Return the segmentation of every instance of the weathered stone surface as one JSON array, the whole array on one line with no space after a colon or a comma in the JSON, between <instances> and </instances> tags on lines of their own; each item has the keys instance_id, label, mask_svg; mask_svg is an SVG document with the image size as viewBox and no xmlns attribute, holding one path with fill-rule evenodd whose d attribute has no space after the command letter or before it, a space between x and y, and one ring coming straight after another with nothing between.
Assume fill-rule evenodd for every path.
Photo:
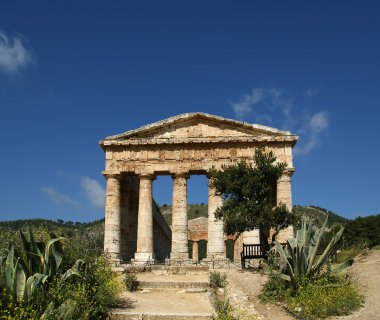
<instances>
[{"instance_id":1,"label":"weathered stone surface","mask_svg":"<svg viewBox=\"0 0 380 320\"><path fill-rule=\"evenodd\" d=\"M153 176L148 174L141 174L140 177L139 207L138 214L137 251L135 254L135 261L145 261L154 259L153 246L153 211L152 184Z\"/></svg>"},{"instance_id":2,"label":"weathered stone surface","mask_svg":"<svg viewBox=\"0 0 380 320\"><path fill-rule=\"evenodd\" d=\"M292 208L292 200L291 181L291 177L294 172L294 168L290 169L287 169L282 176L278 181L277 186L277 204L284 203L290 211ZM281 243L285 243L289 239L293 237L293 226L290 226L285 229L280 231L276 239L278 241Z\"/></svg>"},{"instance_id":3,"label":"weathered stone surface","mask_svg":"<svg viewBox=\"0 0 380 320\"><path fill-rule=\"evenodd\" d=\"M120 194L120 175L107 175L107 188L105 214L105 231L104 248L107 255L113 260L119 260L121 253L121 217Z\"/></svg>"},{"instance_id":4,"label":"weathered stone surface","mask_svg":"<svg viewBox=\"0 0 380 320\"><path fill-rule=\"evenodd\" d=\"M221 207L223 203L221 195L217 194L216 190L209 186L208 191L208 232L207 255L207 259L218 259L225 258L224 238L223 227L223 221L217 219L215 215L215 211L220 207Z\"/></svg>"},{"instance_id":5,"label":"weathered stone surface","mask_svg":"<svg viewBox=\"0 0 380 320\"><path fill-rule=\"evenodd\" d=\"M173 174L173 183L172 226L172 249L170 258L175 260L182 259L188 259L189 256L188 251L188 241L187 210L187 184L188 174Z\"/></svg>"},{"instance_id":6,"label":"weathered stone surface","mask_svg":"<svg viewBox=\"0 0 380 320\"><path fill-rule=\"evenodd\" d=\"M173 222L171 256L175 259L188 259L186 205L187 199L186 176L190 174L206 174L213 167L218 169L225 165L233 164L243 160L253 164L255 149L260 147L273 152L279 162L285 162L287 167L277 186L277 202L283 202L291 209L291 176L294 171L292 153L292 149L298 138L290 132L264 126L242 122L202 113L187 113L104 139L100 143L106 154L105 173L107 180L106 222L105 231L105 249L113 259L129 259L134 256L136 260L146 261L154 258L157 252L162 258L168 253L167 244L171 236L165 225L156 214L152 201L152 181L155 175L173 175ZM225 248L222 221L215 221L214 212L222 203L221 197L209 189L209 211L207 237L208 241L208 259L225 258ZM292 236L292 227L278 235L281 240ZM126 186L120 181L121 176L128 181ZM235 240L242 244L242 238L237 236Z\"/></svg>"}]
</instances>

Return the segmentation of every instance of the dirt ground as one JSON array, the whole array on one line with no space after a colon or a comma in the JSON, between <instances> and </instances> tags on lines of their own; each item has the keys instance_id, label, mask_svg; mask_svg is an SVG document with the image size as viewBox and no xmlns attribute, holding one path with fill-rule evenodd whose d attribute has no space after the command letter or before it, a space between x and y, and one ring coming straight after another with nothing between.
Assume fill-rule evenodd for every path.
<instances>
[{"instance_id":1,"label":"dirt ground","mask_svg":"<svg viewBox=\"0 0 380 320\"><path fill-rule=\"evenodd\" d=\"M356 260L351 271L354 281L356 281L359 287L363 292L365 296L365 302L363 307L359 310L351 315L343 317L336 317L332 319L351 320L357 319L366 320L371 320L380 319L380 250L373 250L367 255L359 256Z\"/></svg>"},{"instance_id":2,"label":"dirt ground","mask_svg":"<svg viewBox=\"0 0 380 320\"><path fill-rule=\"evenodd\" d=\"M259 294L263 285L265 284L267 277L258 273L248 271L236 270L226 270L228 284L227 291L227 295L231 304L237 312L236 315L244 319L272 320L292 320L294 318L286 313L281 307L271 304L265 305L260 302L257 295Z\"/></svg>"},{"instance_id":3,"label":"dirt ground","mask_svg":"<svg viewBox=\"0 0 380 320\"><path fill-rule=\"evenodd\" d=\"M258 296L262 287L266 280L266 277L254 272L235 270L226 270L227 278L229 283L227 293L230 302L242 319L289 320L295 319L280 307L272 304L264 305L259 301ZM375 251L371 251L368 255L359 257L356 260L351 271L353 278L361 289L365 295L365 302L363 307L352 315L343 317L334 317L333 320L352 320L356 319L367 320L371 320L380 319L380 250Z\"/></svg>"}]
</instances>

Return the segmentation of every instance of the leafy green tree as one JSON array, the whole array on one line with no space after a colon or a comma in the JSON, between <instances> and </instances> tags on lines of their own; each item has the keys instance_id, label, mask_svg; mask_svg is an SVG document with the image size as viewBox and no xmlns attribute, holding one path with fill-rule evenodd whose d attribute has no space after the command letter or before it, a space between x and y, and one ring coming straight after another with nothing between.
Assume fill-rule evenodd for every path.
<instances>
[{"instance_id":1,"label":"leafy green tree","mask_svg":"<svg viewBox=\"0 0 380 320\"><path fill-rule=\"evenodd\" d=\"M288 209L285 204L280 204L276 207L276 196L277 182L286 167L286 163L276 163L276 158L272 152L267 153L260 149L256 149L254 160L252 165L242 161L235 165L223 166L221 172L214 169L210 170L211 186L217 190L222 196L224 200L222 207L218 208L216 212L216 218L223 218L224 224L224 229L227 234L231 234L256 229L260 229L260 242L263 244L265 252L269 249L268 241L270 229L273 228L276 230L275 236L282 229L295 222L295 216Z\"/></svg>"}]
</instances>

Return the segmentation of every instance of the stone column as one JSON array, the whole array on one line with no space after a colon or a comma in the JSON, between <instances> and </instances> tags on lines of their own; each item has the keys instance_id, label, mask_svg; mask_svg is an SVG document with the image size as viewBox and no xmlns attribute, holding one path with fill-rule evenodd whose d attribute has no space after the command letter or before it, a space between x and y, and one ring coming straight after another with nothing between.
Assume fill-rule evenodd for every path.
<instances>
[{"instance_id":1,"label":"stone column","mask_svg":"<svg viewBox=\"0 0 380 320\"><path fill-rule=\"evenodd\" d=\"M120 184L121 174L106 174L105 176L107 180L106 200L105 211L105 222L104 245L104 251L107 256L113 260L120 261L121 257L121 214L120 191Z\"/></svg>"},{"instance_id":2,"label":"stone column","mask_svg":"<svg viewBox=\"0 0 380 320\"><path fill-rule=\"evenodd\" d=\"M291 181L291 177L294 173L294 169L285 169L281 177L277 183L277 206L281 203L287 206L288 210L292 210L292 200ZM293 237L293 226L289 226L283 230L281 230L276 239L277 241L281 242L285 242L289 239Z\"/></svg>"},{"instance_id":3,"label":"stone column","mask_svg":"<svg viewBox=\"0 0 380 320\"><path fill-rule=\"evenodd\" d=\"M149 174L140 174L139 199L138 217L137 234L137 250L135 254L135 261L139 261L143 262L154 259L153 244L153 214L152 183L153 179L154 181L154 176Z\"/></svg>"},{"instance_id":4,"label":"stone column","mask_svg":"<svg viewBox=\"0 0 380 320\"><path fill-rule=\"evenodd\" d=\"M193 262L198 262L198 241L193 241L192 246L192 250L193 256L192 258Z\"/></svg>"},{"instance_id":5,"label":"stone column","mask_svg":"<svg viewBox=\"0 0 380 320\"><path fill-rule=\"evenodd\" d=\"M129 237L128 242L129 252L128 259L133 259L134 254L137 250L137 230L138 218L139 196L139 179L136 177L129 177L128 190L128 194L129 196L128 201L129 233Z\"/></svg>"},{"instance_id":6,"label":"stone column","mask_svg":"<svg viewBox=\"0 0 380 320\"><path fill-rule=\"evenodd\" d=\"M120 256L121 260L127 260L129 253L129 245L128 241L129 235L129 222L130 218L129 209L129 202L128 181L123 178L120 182Z\"/></svg>"},{"instance_id":7,"label":"stone column","mask_svg":"<svg viewBox=\"0 0 380 320\"><path fill-rule=\"evenodd\" d=\"M173 179L173 189L172 212L172 241L171 254L170 258L173 260L189 260L188 245L188 235L187 212L187 181L188 177L189 177L187 173L177 173L172 175Z\"/></svg>"},{"instance_id":8,"label":"stone column","mask_svg":"<svg viewBox=\"0 0 380 320\"><path fill-rule=\"evenodd\" d=\"M207 255L207 259L225 259L225 251L223 225L223 221L215 218L215 213L216 209L222 206L223 202L221 195L217 194L216 190L210 187L210 181L209 179L208 198L208 232Z\"/></svg>"}]
</instances>

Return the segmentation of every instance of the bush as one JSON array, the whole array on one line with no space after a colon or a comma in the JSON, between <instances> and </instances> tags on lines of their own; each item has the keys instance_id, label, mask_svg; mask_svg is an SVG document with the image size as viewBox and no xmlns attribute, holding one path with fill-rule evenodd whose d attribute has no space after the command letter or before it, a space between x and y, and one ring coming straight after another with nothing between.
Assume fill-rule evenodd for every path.
<instances>
[{"instance_id":1,"label":"bush","mask_svg":"<svg viewBox=\"0 0 380 320\"><path fill-rule=\"evenodd\" d=\"M57 281L49 291L49 295L52 297L53 309L51 317L55 318L60 312L60 306L65 305L66 301L70 301L71 307L69 319L102 319L106 317L108 311L108 307L117 304L119 295L122 290L122 285L117 280L117 275L111 269L107 260L102 256L87 265L84 276L80 279L73 279L64 283Z\"/></svg>"},{"instance_id":2,"label":"bush","mask_svg":"<svg viewBox=\"0 0 380 320\"><path fill-rule=\"evenodd\" d=\"M222 275L218 272L211 272L210 277L210 286L213 288L224 288L227 284L226 275L224 274Z\"/></svg>"},{"instance_id":3,"label":"bush","mask_svg":"<svg viewBox=\"0 0 380 320\"><path fill-rule=\"evenodd\" d=\"M215 307L217 315L217 320L237 320L237 318L232 315L233 309L228 299L224 298L223 300L216 301Z\"/></svg>"},{"instance_id":4,"label":"bush","mask_svg":"<svg viewBox=\"0 0 380 320\"><path fill-rule=\"evenodd\" d=\"M361 305L363 301L363 297L352 283L348 277L329 276L326 274L316 279L312 279L304 278L299 280L299 287L294 291L289 282L283 280L275 276L271 276L263 288L259 298L264 303L271 303L282 302L287 309L301 319L310 320L324 318L331 316L338 316L347 315L358 309Z\"/></svg>"},{"instance_id":5,"label":"bush","mask_svg":"<svg viewBox=\"0 0 380 320\"><path fill-rule=\"evenodd\" d=\"M265 284L259 296L259 299L264 303L280 301L284 301L289 294L290 294L290 290L288 287L288 283L278 277L274 276L271 276Z\"/></svg>"},{"instance_id":6,"label":"bush","mask_svg":"<svg viewBox=\"0 0 380 320\"><path fill-rule=\"evenodd\" d=\"M355 257L364 253L367 251L366 244L362 242L356 244L350 248L341 251L337 254L337 258L336 262L339 263L341 263L349 259L354 259Z\"/></svg>"},{"instance_id":7,"label":"bush","mask_svg":"<svg viewBox=\"0 0 380 320\"><path fill-rule=\"evenodd\" d=\"M92 317L98 319L106 314L109 306L113 306L117 304L119 296L123 290L122 285L117 279L117 274L112 271L108 261L101 255L95 262L90 270L89 274L86 278L86 284L88 299L90 299L92 307L90 313Z\"/></svg>"},{"instance_id":8,"label":"bush","mask_svg":"<svg viewBox=\"0 0 380 320\"><path fill-rule=\"evenodd\" d=\"M124 273L125 274L124 283L128 291L133 292L131 291L136 291L138 287L138 283L137 278L135 274L130 272L127 270L125 270Z\"/></svg>"},{"instance_id":9,"label":"bush","mask_svg":"<svg viewBox=\"0 0 380 320\"><path fill-rule=\"evenodd\" d=\"M300 286L298 290L294 296L288 298L288 309L302 319L308 319L308 320L324 318L331 316L340 316L347 315L360 308L363 301L363 296L359 294L357 290L347 278L339 277L325 277L312 281L304 281Z\"/></svg>"}]
</instances>

